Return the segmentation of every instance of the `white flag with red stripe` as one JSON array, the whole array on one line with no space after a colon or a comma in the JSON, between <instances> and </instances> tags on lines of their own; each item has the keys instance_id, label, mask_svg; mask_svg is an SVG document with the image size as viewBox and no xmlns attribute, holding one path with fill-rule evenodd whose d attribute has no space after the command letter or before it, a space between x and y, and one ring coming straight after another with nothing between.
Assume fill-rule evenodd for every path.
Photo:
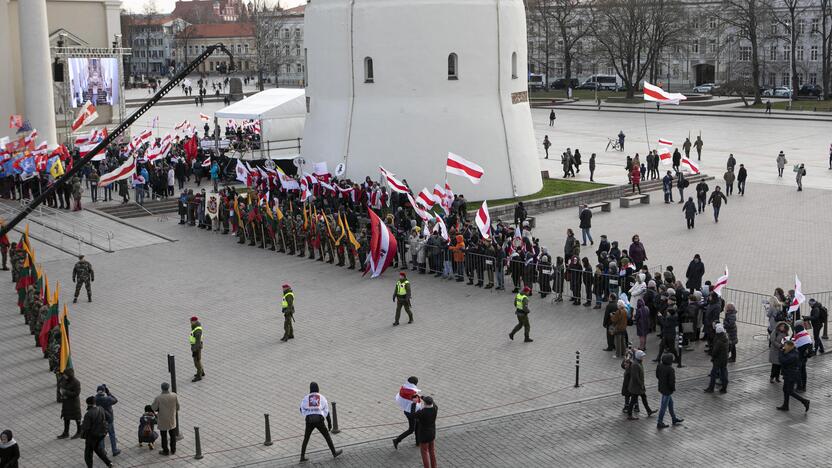
<instances>
[{"instance_id":1,"label":"white flag with red stripe","mask_svg":"<svg viewBox=\"0 0 832 468\"><path fill-rule=\"evenodd\" d=\"M78 147L79 153L79 157L83 158L89 155L95 148L100 143L96 142L91 144ZM93 157L91 160L94 161L99 161L104 159L106 155L106 147L102 147Z\"/></svg>"},{"instance_id":2,"label":"white flag with red stripe","mask_svg":"<svg viewBox=\"0 0 832 468\"><path fill-rule=\"evenodd\" d=\"M660 146L669 147L673 147L674 143L671 141L666 139L660 138L658 140L658 145Z\"/></svg>"},{"instance_id":3,"label":"white flag with red stripe","mask_svg":"<svg viewBox=\"0 0 832 468\"><path fill-rule=\"evenodd\" d=\"M668 162L672 160L672 154L670 148L666 147L659 147L658 151L659 155L660 161L664 162Z\"/></svg>"},{"instance_id":4,"label":"white flag with red stripe","mask_svg":"<svg viewBox=\"0 0 832 468\"><path fill-rule=\"evenodd\" d=\"M184 120L175 126L175 131L176 129L178 131L183 129L188 130L186 129L190 126L190 122L187 119L185 120Z\"/></svg>"},{"instance_id":5,"label":"white flag with red stripe","mask_svg":"<svg viewBox=\"0 0 832 468\"><path fill-rule=\"evenodd\" d=\"M657 86L651 84L644 80L643 85L643 93L645 101L651 101L666 104L673 104L678 105L682 101L688 99L682 93L673 93L667 92Z\"/></svg>"},{"instance_id":6,"label":"white flag with red stripe","mask_svg":"<svg viewBox=\"0 0 832 468\"><path fill-rule=\"evenodd\" d=\"M433 195L427 188L423 188L418 195L418 200L425 208L430 209L435 205L436 201Z\"/></svg>"},{"instance_id":7,"label":"white flag with red stripe","mask_svg":"<svg viewBox=\"0 0 832 468\"><path fill-rule=\"evenodd\" d=\"M796 274L795 276L795 280L794 297L789 305L788 313L791 313L798 310L801 304L805 301L805 297L802 292L802 285Z\"/></svg>"},{"instance_id":8,"label":"white flag with red stripe","mask_svg":"<svg viewBox=\"0 0 832 468\"><path fill-rule=\"evenodd\" d=\"M491 221L490 214L488 210L487 201L483 201L482 205L479 209L476 215L475 220L478 227L484 239L490 239Z\"/></svg>"},{"instance_id":9,"label":"white flag with red stripe","mask_svg":"<svg viewBox=\"0 0 832 468\"><path fill-rule=\"evenodd\" d=\"M206 122L208 122L210 119L211 118L207 115L202 113L199 113L199 117L201 121Z\"/></svg>"},{"instance_id":10,"label":"white flag with red stripe","mask_svg":"<svg viewBox=\"0 0 832 468\"><path fill-rule=\"evenodd\" d=\"M86 101L84 105L81 108L78 116L73 122L70 129L74 132L86 125L91 123L98 118L98 114L94 105L90 101Z\"/></svg>"},{"instance_id":11,"label":"white flag with red stripe","mask_svg":"<svg viewBox=\"0 0 832 468\"><path fill-rule=\"evenodd\" d=\"M449 241L449 236L448 231L443 219L439 215L435 216L436 222L433 228L433 232L439 231L440 235L445 241Z\"/></svg>"},{"instance_id":12,"label":"white flag with red stripe","mask_svg":"<svg viewBox=\"0 0 832 468\"><path fill-rule=\"evenodd\" d=\"M394 174L384 169L383 167L379 166L379 169L382 175L384 175L391 189L392 190L399 193L409 193L409 189L404 184L394 177Z\"/></svg>"},{"instance_id":13,"label":"white flag with red stripe","mask_svg":"<svg viewBox=\"0 0 832 468\"><path fill-rule=\"evenodd\" d=\"M203 167L210 167L212 163L211 158L209 157L204 159L201 165Z\"/></svg>"},{"instance_id":14,"label":"white flag with red stripe","mask_svg":"<svg viewBox=\"0 0 832 468\"><path fill-rule=\"evenodd\" d=\"M75 139L75 146L79 146L86 145L92 143L96 143L102 140L108 136L108 131L106 127L99 129L93 129L89 134L77 136Z\"/></svg>"},{"instance_id":15,"label":"white flag with red stripe","mask_svg":"<svg viewBox=\"0 0 832 468\"><path fill-rule=\"evenodd\" d=\"M397 251L397 243L395 237L388 227L372 210L368 208L371 227L370 254L367 259L367 264L364 273L371 272L371 278L375 278L381 275L392 263Z\"/></svg>"},{"instance_id":16,"label":"white flag with red stripe","mask_svg":"<svg viewBox=\"0 0 832 468\"><path fill-rule=\"evenodd\" d=\"M131 151L136 149L142 146L145 142L149 141L152 137L152 131L148 129L143 131L138 135L132 138L130 143L127 148Z\"/></svg>"},{"instance_id":17,"label":"white flag with red stripe","mask_svg":"<svg viewBox=\"0 0 832 468\"><path fill-rule=\"evenodd\" d=\"M160 141L158 145L151 148L146 152L146 157L148 162L153 162L158 159L163 158L169 153L173 140L172 135L166 134L164 138Z\"/></svg>"},{"instance_id":18,"label":"white flag with red stripe","mask_svg":"<svg viewBox=\"0 0 832 468\"><path fill-rule=\"evenodd\" d=\"M722 288L726 286L728 281L729 275L728 269L726 264L725 269L725 273L712 285L712 290L719 295L722 296Z\"/></svg>"},{"instance_id":19,"label":"white flag with red stripe","mask_svg":"<svg viewBox=\"0 0 832 468\"><path fill-rule=\"evenodd\" d=\"M484 173L482 167L458 155L449 152L446 165L446 172L452 174L464 177L474 184L478 184Z\"/></svg>"},{"instance_id":20,"label":"white flag with red stripe","mask_svg":"<svg viewBox=\"0 0 832 468\"><path fill-rule=\"evenodd\" d=\"M419 201L414 199L411 194L408 193L406 194L411 205L416 214L423 220L423 222L433 218L433 217L422 205Z\"/></svg>"},{"instance_id":21,"label":"white flag with red stripe","mask_svg":"<svg viewBox=\"0 0 832 468\"><path fill-rule=\"evenodd\" d=\"M132 154L123 164L114 170L102 176L99 181L99 186L106 186L116 181L126 179L132 177L136 170L136 165L135 158Z\"/></svg>"},{"instance_id":22,"label":"white flag with red stripe","mask_svg":"<svg viewBox=\"0 0 832 468\"><path fill-rule=\"evenodd\" d=\"M687 158L682 157L684 158L681 159L681 164L689 169L689 171L693 173L694 174L699 174L700 170L698 166L692 161Z\"/></svg>"}]
</instances>

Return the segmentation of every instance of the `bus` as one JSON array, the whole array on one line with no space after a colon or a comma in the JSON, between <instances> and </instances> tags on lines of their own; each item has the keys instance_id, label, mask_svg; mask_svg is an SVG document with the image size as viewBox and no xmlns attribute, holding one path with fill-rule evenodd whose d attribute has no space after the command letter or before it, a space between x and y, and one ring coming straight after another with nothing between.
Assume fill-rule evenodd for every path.
<instances>
[{"instance_id":1,"label":"bus","mask_svg":"<svg viewBox=\"0 0 832 468\"><path fill-rule=\"evenodd\" d=\"M528 88L531 90L544 90L546 87L546 74L541 74L529 73L528 78Z\"/></svg>"}]
</instances>

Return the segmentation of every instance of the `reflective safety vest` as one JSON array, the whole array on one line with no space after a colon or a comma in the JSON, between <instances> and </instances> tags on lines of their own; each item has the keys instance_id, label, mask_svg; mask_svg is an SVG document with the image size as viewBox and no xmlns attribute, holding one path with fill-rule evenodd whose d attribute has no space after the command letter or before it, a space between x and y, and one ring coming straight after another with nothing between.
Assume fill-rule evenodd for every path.
<instances>
[{"instance_id":1,"label":"reflective safety vest","mask_svg":"<svg viewBox=\"0 0 832 468\"><path fill-rule=\"evenodd\" d=\"M282 308L286 309L289 305L287 299L287 298L291 296L293 299L294 297L294 293L290 291L284 294L282 300Z\"/></svg>"},{"instance_id":2,"label":"reflective safety vest","mask_svg":"<svg viewBox=\"0 0 832 468\"><path fill-rule=\"evenodd\" d=\"M192 345L196 344L197 340L195 336L195 332L198 330L201 331L203 330L202 326L197 326L191 330L189 337L189 343Z\"/></svg>"},{"instance_id":3,"label":"reflective safety vest","mask_svg":"<svg viewBox=\"0 0 832 468\"><path fill-rule=\"evenodd\" d=\"M526 298L527 300L527 296L519 292L515 298L515 308L519 311L524 311L524 308L523 303Z\"/></svg>"},{"instance_id":4,"label":"reflective safety vest","mask_svg":"<svg viewBox=\"0 0 832 468\"><path fill-rule=\"evenodd\" d=\"M409 282L410 281L407 280L403 281L397 281L397 295L400 296L406 296L407 292L406 287L409 283Z\"/></svg>"}]
</instances>

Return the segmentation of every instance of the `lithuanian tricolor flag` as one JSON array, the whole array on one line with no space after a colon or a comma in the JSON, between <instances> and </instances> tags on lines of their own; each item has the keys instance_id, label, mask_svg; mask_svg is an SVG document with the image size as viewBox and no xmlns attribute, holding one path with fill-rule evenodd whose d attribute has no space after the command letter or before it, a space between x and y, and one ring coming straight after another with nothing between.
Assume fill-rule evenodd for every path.
<instances>
[{"instance_id":1,"label":"lithuanian tricolor flag","mask_svg":"<svg viewBox=\"0 0 832 468\"><path fill-rule=\"evenodd\" d=\"M61 342L59 372L63 373L66 368L73 368L69 336L69 323L67 306L64 304L63 312L60 318Z\"/></svg>"},{"instance_id":2,"label":"lithuanian tricolor flag","mask_svg":"<svg viewBox=\"0 0 832 468\"><path fill-rule=\"evenodd\" d=\"M45 352L48 345L48 340L49 334L54 327L59 325L60 322L58 305L60 288L60 284L59 281L56 285L56 290L54 294L54 299L51 301L47 300L48 311L39 334L39 342L43 351Z\"/></svg>"}]
</instances>

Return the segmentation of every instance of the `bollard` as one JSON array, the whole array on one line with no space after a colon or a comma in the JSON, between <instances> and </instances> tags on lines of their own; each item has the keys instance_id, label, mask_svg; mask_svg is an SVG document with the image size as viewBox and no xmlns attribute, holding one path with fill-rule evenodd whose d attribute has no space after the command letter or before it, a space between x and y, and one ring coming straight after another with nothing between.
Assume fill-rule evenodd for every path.
<instances>
[{"instance_id":1,"label":"bollard","mask_svg":"<svg viewBox=\"0 0 832 468\"><path fill-rule=\"evenodd\" d=\"M171 390L173 393L177 393L176 371L175 366L175 355L167 354L168 370L170 374L170 380ZM176 441L183 440L182 431L176 431ZM176 421L177 427L181 427L179 424L179 415L177 410L176 415Z\"/></svg>"},{"instance_id":2,"label":"bollard","mask_svg":"<svg viewBox=\"0 0 832 468\"><path fill-rule=\"evenodd\" d=\"M269 414L264 414L265 422L265 438L264 445L267 446L271 446L273 443L271 437L270 427Z\"/></svg>"},{"instance_id":3,"label":"bollard","mask_svg":"<svg viewBox=\"0 0 832 468\"><path fill-rule=\"evenodd\" d=\"M580 362L580 351L576 351L576 355L575 374L575 383L574 387L577 388L581 385L579 384Z\"/></svg>"},{"instance_id":4,"label":"bollard","mask_svg":"<svg viewBox=\"0 0 832 468\"><path fill-rule=\"evenodd\" d=\"M337 411L336 402L332 401L332 413L333 427L331 431L334 434L338 434L340 431L338 425Z\"/></svg>"},{"instance_id":5,"label":"bollard","mask_svg":"<svg viewBox=\"0 0 832 468\"><path fill-rule=\"evenodd\" d=\"M203 458L199 431L199 427L194 427L195 445L195 452L194 459L198 460Z\"/></svg>"},{"instance_id":6,"label":"bollard","mask_svg":"<svg viewBox=\"0 0 832 468\"><path fill-rule=\"evenodd\" d=\"M683 340L683 338L684 334L680 332L678 339L678 343L677 347L678 353L678 359L677 368L681 368L685 366L682 365Z\"/></svg>"}]
</instances>

